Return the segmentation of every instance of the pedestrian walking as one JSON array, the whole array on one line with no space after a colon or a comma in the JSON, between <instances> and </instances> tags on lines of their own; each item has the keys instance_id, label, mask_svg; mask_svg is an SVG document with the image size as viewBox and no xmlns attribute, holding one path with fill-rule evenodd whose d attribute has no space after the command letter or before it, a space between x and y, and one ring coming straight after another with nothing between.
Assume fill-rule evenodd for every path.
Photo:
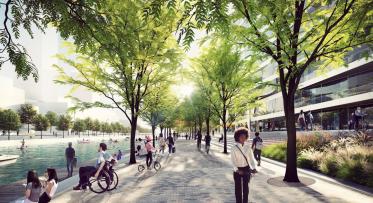
<instances>
[{"instance_id":1,"label":"pedestrian walking","mask_svg":"<svg viewBox=\"0 0 373 203\"><path fill-rule=\"evenodd\" d=\"M245 128L239 128L234 132L234 137L236 144L232 147L231 154L231 159L233 166L233 175L235 186L235 195L237 203L248 203L249 187L249 182L251 177L251 173L257 173L253 153L250 147L246 142L248 138L248 130Z\"/></svg>"},{"instance_id":2,"label":"pedestrian walking","mask_svg":"<svg viewBox=\"0 0 373 203\"><path fill-rule=\"evenodd\" d=\"M116 157L116 161L117 159L118 161L122 159L123 154L122 154L121 150L118 150L118 153Z\"/></svg>"},{"instance_id":3,"label":"pedestrian walking","mask_svg":"<svg viewBox=\"0 0 373 203\"><path fill-rule=\"evenodd\" d=\"M174 144L174 140L172 136L170 135L172 134L170 134L167 139L167 141L169 149L169 154L170 156L173 152Z\"/></svg>"},{"instance_id":4,"label":"pedestrian walking","mask_svg":"<svg viewBox=\"0 0 373 203\"><path fill-rule=\"evenodd\" d=\"M221 134L221 137L219 139L219 144L223 139L223 134Z\"/></svg>"},{"instance_id":5,"label":"pedestrian walking","mask_svg":"<svg viewBox=\"0 0 373 203\"><path fill-rule=\"evenodd\" d=\"M73 166L75 155L75 151L73 147L72 148L72 143L70 142L69 141L68 146L65 150L66 165L68 174L66 175L69 177L71 177L73 173Z\"/></svg>"},{"instance_id":6,"label":"pedestrian walking","mask_svg":"<svg viewBox=\"0 0 373 203\"><path fill-rule=\"evenodd\" d=\"M307 129L308 127L309 125L309 128L312 132L313 130L313 122L314 118L311 111L309 111L307 115L307 118L306 123L308 124Z\"/></svg>"},{"instance_id":7,"label":"pedestrian walking","mask_svg":"<svg viewBox=\"0 0 373 203\"><path fill-rule=\"evenodd\" d=\"M158 143L160 148L160 153L161 151L163 155L164 153L164 151L166 146L166 142L164 138L163 139L163 134L161 133L160 132L159 137Z\"/></svg>"},{"instance_id":8,"label":"pedestrian walking","mask_svg":"<svg viewBox=\"0 0 373 203\"><path fill-rule=\"evenodd\" d=\"M259 132L255 132L255 138L253 140L252 144L252 148L254 152L254 157L258 163L258 166L260 166L261 160L261 151L263 147L263 141L261 137L260 139Z\"/></svg>"},{"instance_id":9,"label":"pedestrian walking","mask_svg":"<svg viewBox=\"0 0 373 203\"><path fill-rule=\"evenodd\" d=\"M306 126L306 122L305 115L303 111L304 110L301 110L299 115L298 118L298 122L300 126L302 131L304 131Z\"/></svg>"},{"instance_id":10,"label":"pedestrian walking","mask_svg":"<svg viewBox=\"0 0 373 203\"><path fill-rule=\"evenodd\" d=\"M211 137L208 133L205 137L205 149L207 154L209 154L210 145L211 139Z\"/></svg>"}]
</instances>

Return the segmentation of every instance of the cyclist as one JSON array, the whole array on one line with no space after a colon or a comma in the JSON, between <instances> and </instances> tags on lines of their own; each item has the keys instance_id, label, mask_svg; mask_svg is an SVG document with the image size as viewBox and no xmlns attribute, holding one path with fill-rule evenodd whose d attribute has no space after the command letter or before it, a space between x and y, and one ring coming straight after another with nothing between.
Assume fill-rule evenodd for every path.
<instances>
[{"instance_id":1,"label":"cyclist","mask_svg":"<svg viewBox=\"0 0 373 203\"><path fill-rule=\"evenodd\" d=\"M94 176L95 178L99 178L98 177L105 164L105 161L110 159L111 158L110 154L106 152L107 148L107 145L104 143L100 143L99 145L98 152L98 156L96 166L90 166L80 167L79 170L79 183L77 186L73 187L73 190L77 190L86 189L87 185L89 181L89 177Z\"/></svg>"},{"instance_id":2,"label":"cyclist","mask_svg":"<svg viewBox=\"0 0 373 203\"><path fill-rule=\"evenodd\" d=\"M146 136L146 142L145 147L147 152L146 159L146 163L149 171L150 169L151 171L151 166L153 159L153 153L152 153L154 150L154 146L153 148L151 141L153 140L148 136Z\"/></svg>"}]
</instances>

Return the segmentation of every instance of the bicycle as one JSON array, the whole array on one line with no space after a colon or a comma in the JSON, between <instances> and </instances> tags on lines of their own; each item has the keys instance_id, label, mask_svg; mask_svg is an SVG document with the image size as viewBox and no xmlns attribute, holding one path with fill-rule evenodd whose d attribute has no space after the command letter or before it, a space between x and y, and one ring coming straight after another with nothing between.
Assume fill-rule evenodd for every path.
<instances>
[{"instance_id":1,"label":"bicycle","mask_svg":"<svg viewBox=\"0 0 373 203\"><path fill-rule=\"evenodd\" d=\"M153 168L157 171L161 168L160 159L161 157L159 153L155 152L153 155L154 159L153 163L151 164L153 164ZM143 164L139 164L138 169L139 172L141 172L145 169L145 165Z\"/></svg>"},{"instance_id":2,"label":"bicycle","mask_svg":"<svg viewBox=\"0 0 373 203\"><path fill-rule=\"evenodd\" d=\"M110 160L112 161L106 161L104 168L103 168L98 177L99 178L90 177L89 181L88 186L91 191L95 193L102 193L106 191L111 191L115 189L118 185L119 179L117 174L114 170L113 167L115 164L115 160Z\"/></svg>"}]
</instances>

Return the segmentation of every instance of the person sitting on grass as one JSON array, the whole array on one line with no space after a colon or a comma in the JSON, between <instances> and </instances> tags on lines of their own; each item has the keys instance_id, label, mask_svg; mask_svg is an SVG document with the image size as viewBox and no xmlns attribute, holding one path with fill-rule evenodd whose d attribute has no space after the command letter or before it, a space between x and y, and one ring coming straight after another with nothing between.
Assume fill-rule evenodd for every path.
<instances>
[{"instance_id":1,"label":"person sitting on grass","mask_svg":"<svg viewBox=\"0 0 373 203\"><path fill-rule=\"evenodd\" d=\"M95 176L93 177L98 178L99 175L105 164L106 160L108 160L110 159L110 155L106 152L107 148L107 145L104 143L100 143L99 145L98 152L98 156L96 164L96 166L90 166L80 167L79 170L79 183L77 186L73 187L73 190L77 190L86 189L87 186L89 182L89 178L92 176Z\"/></svg>"}]
</instances>

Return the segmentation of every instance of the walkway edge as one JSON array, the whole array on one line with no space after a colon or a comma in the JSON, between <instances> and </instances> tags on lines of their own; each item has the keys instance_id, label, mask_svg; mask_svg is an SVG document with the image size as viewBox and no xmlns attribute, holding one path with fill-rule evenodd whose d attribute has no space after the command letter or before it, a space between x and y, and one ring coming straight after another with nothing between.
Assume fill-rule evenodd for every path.
<instances>
[{"instance_id":1,"label":"walkway edge","mask_svg":"<svg viewBox=\"0 0 373 203\"><path fill-rule=\"evenodd\" d=\"M373 189L346 181L341 181L325 175L311 170L299 168L297 168L297 169L299 173L314 177L322 180L332 184L347 188L355 191L368 196L373 197ZM262 160L267 162L273 164L286 168L286 164L275 160L264 157L262 157Z\"/></svg>"}]
</instances>

